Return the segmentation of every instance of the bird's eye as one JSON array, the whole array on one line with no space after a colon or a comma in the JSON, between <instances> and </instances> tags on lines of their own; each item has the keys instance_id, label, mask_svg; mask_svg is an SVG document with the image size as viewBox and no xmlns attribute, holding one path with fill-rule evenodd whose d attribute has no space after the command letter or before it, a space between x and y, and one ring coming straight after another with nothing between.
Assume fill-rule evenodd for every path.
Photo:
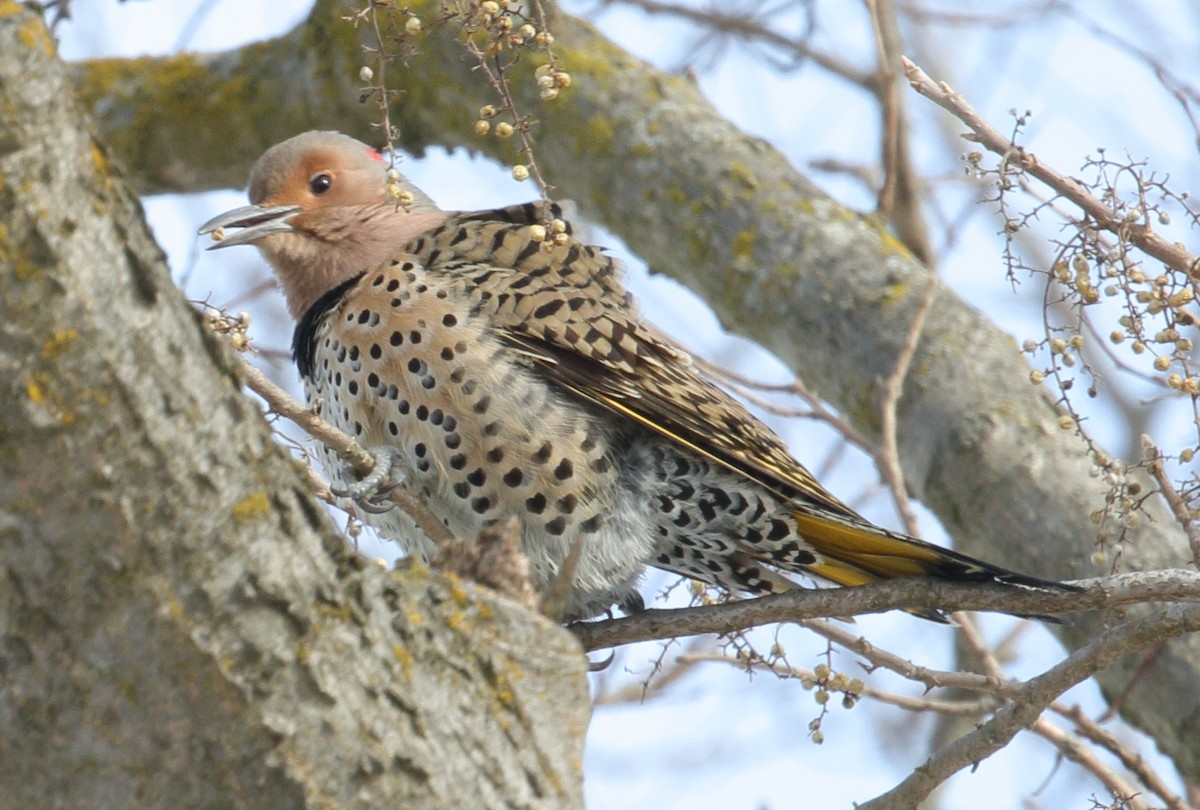
<instances>
[{"instance_id":1,"label":"bird's eye","mask_svg":"<svg viewBox=\"0 0 1200 810\"><path fill-rule=\"evenodd\" d=\"M332 185L332 177L327 172L321 172L312 176L309 181L309 189L315 195L321 195L328 191Z\"/></svg>"}]
</instances>

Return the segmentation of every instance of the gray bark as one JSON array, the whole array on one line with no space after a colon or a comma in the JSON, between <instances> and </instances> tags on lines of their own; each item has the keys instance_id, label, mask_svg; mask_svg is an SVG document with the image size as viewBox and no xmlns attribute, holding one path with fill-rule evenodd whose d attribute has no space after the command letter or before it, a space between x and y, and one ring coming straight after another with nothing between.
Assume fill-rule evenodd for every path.
<instances>
[{"instance_id":1,"label":"gray bark","mask_svg":"<svg viewBox=\"0 0 1200 810\"><path fill-rule=\"evenodd\" d=\"M689 81L660 73L612 45L582 21L559 14L554 29L559 65L573 74L573 86L551 105L539 102L531 75L536 60L527 58L511 74L517 104L540 119L538 162L558 192L621 236L653 269L676 277L706 299L726 325L769 348L868 435L877 435L881 381L890 373L912 316L929 284L940 283L876 222L834 202L788 164L780 153L722 120ZM910 491L933 509L962 550L1022 571L1065 578L1102 575L1089 561L1097 533L1089 518L1106 496L1078 437L1057 427L1057 414L1028 379L1028 367L1011 338L948 289L940 289L908 378L898 415L901 454ZM294 133L331 123L364 140L377 140L375 107L359 104L356 78L370 30L339 23L348 6L321 0L306 23L279 39L208 57L132 64L111 61L78 67L81 86L115 151L133 168L134 186L147 190L180 190L239 184L262 149ZM514 160L513 143L473 137L470 123L487 92L449 26L422 37L405 70L393 63L390 76L405 93L393 107L406 149L417 152L432 143L488 150L503 160ZM1190 780L1200 778L1200 640L1194 635L1173 640L1145 661L1127 658L1099 676L1101 685L1128 721L1150 733ZM1121 547L1121 570L1151 570L1188 565L1185 537L1155 502L1151 516ZM1094 637L1106 615L1073 618L1060 634L1072 649ZM219 120L222 124L187 140L172 135L199 120ZM407 6L429 22L437 4L413 2ZM165 79L186 76L182 92Z\"/></svg>"},{"instance_id":2,"label":"gray bark","mask_svg":"<svg viewBox=\"0 0 1200 810\"><path fill-rule=\"evenodd\" d=\"M0 27L0 422L0 807L493 807L577 807L581 802L580 750L590 710L581 649L566 631L476 586L423 570L386 572L358 558L315 503L299 467L280 448L254 402L241 392L234 359L174 288L138 205L91 129L37 14L7 3Z\"/></svg>"}]
</instances>

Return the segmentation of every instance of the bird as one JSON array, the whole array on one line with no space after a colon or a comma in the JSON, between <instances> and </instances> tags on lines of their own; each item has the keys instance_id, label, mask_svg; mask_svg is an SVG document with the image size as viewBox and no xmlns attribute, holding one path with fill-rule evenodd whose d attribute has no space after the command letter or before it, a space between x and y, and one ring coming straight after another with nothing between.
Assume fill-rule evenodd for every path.
<instances>
[{"instance_id":1,"label":"bird","mask_svg":"<svg viewBox=\"0 0 1200 810\"><path fill-rule=\"evenodd\" d=\"M295 324L292 348L308 402L319 416L355 437L393 470L397 482L455 536L467 540L501 521L516 520L534 588L549 588L578 544L562 618L574 621L642 609L638 583L648 565L742 596L769 595L800 587L797 576L849 586L911 576L1039 589L1075 590L1064 583L1021 574L874 524L830 493L789 451L783 440L699 369L690 354L642 317L614 258L577 238L556 204L541 201L473 212L445 212L394 168L381 152L339 131L309 131L272 146L253 164L248 189L250 204L212 218L198 230L215 238L210 250L251 243L272 267ZM429 557L435 545L398 509L363 518L412 554ZM321 462L341 491L354 491L353 475L326 449ZM923 618L946 621L938 610L915 610Z\"/></svg>"}]
</instances>

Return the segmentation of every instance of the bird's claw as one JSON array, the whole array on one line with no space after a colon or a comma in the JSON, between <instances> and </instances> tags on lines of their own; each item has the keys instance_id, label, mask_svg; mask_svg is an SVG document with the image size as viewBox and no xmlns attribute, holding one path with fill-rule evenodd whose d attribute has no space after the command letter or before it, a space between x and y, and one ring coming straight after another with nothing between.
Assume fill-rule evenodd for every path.
<instances>
[{"instance_id":1,"label":"bird's claw","mask_svg":"<svg viewBox=\"0 0 1200 810\"><path fill-rule=\"evenodd\" d=\"M596 661L588 660L588 671L592 673L603 671L609 667L615 660L615 650L610 650L609 654L606 658Z\"/></svg>"},{"instance_id":2,"label":"bird's claw","mask_svg":"<svg viewBox=\"0 0 1200 810\"><path fill-rule=\"evenodd\" d=\"M377 447L368 450L375 462L372 472L359 481L349 484L344 487L331 486L330 490L337 497L350 499L363 511L372 514L383 514L395 508L395 504L387 500L389 493L404 481L404 474L399 471L397 461L400 457L400 452L393 447Z\"/></svg>"},{"instance_id":3,"label":"bird's claw","mask_svg":"<svg viewBox=\"0 0 1200 810\"><path fill-rule=\"evenodd\" d=\"M354 500L361 511L371 514L383 514L388 512L395 508L395 503L387 500L378 500L386 497L385 493L373 498L365 498Z\"/></svg>"}]
</instances>

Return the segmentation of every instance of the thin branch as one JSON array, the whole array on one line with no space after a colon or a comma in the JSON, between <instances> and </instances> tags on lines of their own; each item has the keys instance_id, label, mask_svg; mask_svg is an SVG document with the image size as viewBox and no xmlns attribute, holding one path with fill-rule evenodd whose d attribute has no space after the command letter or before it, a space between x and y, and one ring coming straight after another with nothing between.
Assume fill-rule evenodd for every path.
<instances>
[{"instance_id":1,"label":"thin branch","mask_svg":"<svg viewBox=\"0 0 1200 810\"><path fill-rule=\"evenodd\" d=\"M272 412L289 419L315 440L332 450L352 467L355 474L362 476L368 475L374 469L375 459L350 436L325 422L311 409L300 403L269 379L262 371L244 362L241 370L247 386L266 401Z\"/></svg>"},{"instance_id":2,"label":"thin branch","mask_svg":"<svg viewBox=\"0 0 1200 810\"><path fill-rule=\"evenodd\" d=\"M1064 757L1076 763L1100 780L1114 798L1119 800L1130 810L1151 810L1151 805L1141 796L1139 791L1119 774L1107 766L1088 748L1080 744L1080 740L1044 717L1039 717L1029 730L1044 738L1056 747Z\"/></svg>"},{"instance_id":3,"label":"thin branch","mask_svg":"<svg viewBox=\"0 0 1200 810\"><path fill-rule=\"evenodd\" d=\"M1078 705L1067 707L1057 702L1051 705L1051 709L1074 723L1077 733L1112 753L1121 761L1122 765L1135 775L1150 791L1161 798L1169 810L1189 810L1188 803L1167 786L1141 755L1132 749L1085 714Z\"/></svg>"},{"instance_id":4,"label":"thin branch","mask_svg":"<svg viewBox=\"0 0 1200 810\"><path fill-rule=\"evenodd\" d=\"M994 696L985 696L975 700L948 700L899 694L864 685L860 695L912 712L933 711L943 714L958 716L980 716L995 709L998 704ZM792 667L781 661L771 662L759 659L748 662L725 655L710 653L681 655L679 660L691 663L708 662L724 663L744 669L748 667L768 671L782 677L812 681L817 679L816 673L799 667Z\"/></svg>"},{"instance_id":5,"label":"thin branch","mask_svg":"<svg viewBox=\"0 0 1200 810\"><path fill-rule=\"evenodd\" d=\"M350 465L356 475L366 476L374 469L375 459L351 437L320 419L315 412L301 404L276 385L259 370L243 361L242 372L247 386L265 400L272 411L290 420L314 439L330 449ZM419 528L436 544L443 545L456 541L442 523L420 502L398 487L388 493L388 498L412 518Z\"/></svg>"},{"instance_id":6,"label":"thin branch","mask_svg":"<svg viewBox=\"0 0 1200 810\"><path fill-rule=\"evenodd\" d=\"M908 533L914 536L919 534L918 520L911 506L901 466L897 430L897 410L904 383L916 351L927 318L938 292L939 286L935 280L928 285L923 298L908 328L894 367L883 386L881 409L881 447L875 455L881 474L892 493L894 502Z\"/></svg>"},{"instance_id":7,"label":"thin branch","mask_svg":"<svg viewBox=\"0 0 1200 810\"><path fill-rule=\"evenodd\" d=\"M985 584L969 584L921 578L898 579L857 587L812 590L800 588L782 594L718 604L666 610L649 609L628 617L570 625L586 651L641 641L714 633L725 633L775 623L827 617L844 617L897 609L979 610L1023 614L1065 613L1149 602L1183 602L1200 600L1200 574L1179 568L1076 581L1072 584L1083 589L1076 593Z\"/></svg>"},{"instance_id":8,"label":"thin branch","mask_svg":"<svg viewBox=\"0 0 1200 810\"><path fill-rule=\"evenodd\" d=\"M1100 228L1114 233L1165 264L1194 276L1200 272L1200 259L1180 245L1170 242L1151 230L1147 224L1130 221L1091 194L1079 181L1064 175L1038 160L1034 155L1019 147L984 119L965 99L944 82L934 82L922 69L903 56L902 63L911 86L919 93L948 111L969 127L972 133L967 139L980 145L1009 162L1015 162L1021 169L1050 187L1058 194L1074 203Z\"/></svg>"},{"instance_id":9,"label":"thin branch","mask_svg":"<svg viewBox=\"0 0 1200 810\"><path fill-rule=\"evenodd\" d=\"M913 160L905 94L901 90L900 73L903 42L893 0L866 0L875 40L877 55L876 83L875 90L881 114L880 138L883 181L878 191L876 213L890 224L899 240L926 266L935 267L936 259L925 215L928 202L922 180Z\"/></svg>"},{"instance_id":10,"label":"thin branch","mask_svg":"<svg viewBox=\"0 0 1200 810\"><path fill-rule=\"evenodd\" d=\"M898 54L900 41L891 4L888 0L866 0L875 41L877 63L875 84L882 114L881 137L881 147L883 171L883 181L878 190L876 212L884 220L891 219L896 201L897 174L900 170L900 134L901 122L900 101L894 62Z\"/></svg>"},{"instance_id":11,"label":"thin branch","mask_svg":"<svg viewBox=\"0 0 1200 810\"><path fill-rule=\"evenodd\" d=\"M786 36L756 21L753 17L741 11L725 12L712 8L702 10L682 5L652 0L604 0L603 5L623 5L639 8L649 14L670 15L718 32L752 41L756 40L787 51L798 61L811 61L832 74L854 85L875 93L875 74L858 69L830 54L816 49L803 40Z\"/></svg>"},{"instance_id":12,"label":"thin branch","mask_svg":"<svg viewBox=\"0 0 1200 810\"><path fill-rule=\"evenodd\" d=\"M937 672L924 669L876 648L864 639L849 639L845 630L830 623L805 622L806 626L823 624L818 633L828 629L835 631L826 635L840 645L859 653L865 652L872 665L882 667L932 688L965 688L985 693L976 700L947 700L926 696L905 695L864 685L858 695L911 712L933 711L944 715L978 717L997 710L1002 703L1018 697L1024 685L1004 677L993 658L986 676L960 672ZM1114 754L1149 790L1162 799L1169 810L1188 810L1181 797L1174 794L1142 758L1089 718L1077 706L1069 708L1056 701L1048 708L1074 723L1079 739L1042 716L1030 729L1056 746L1064 756L1093 774L1113 795L1129 802L1129 807L1147 810L1150 806L1129 782L1106 765L1090 750L1079 744L1083 738ZM815 672L789 665L783 660L769 661L761 658L746 660L716 653L682 654L676 663L718 662L744 669L751 668L810 683L818 679ZM981 636L975 642L982 645Z\"/></svg>"},{"instance_id":13,"label":"thin branch","mask_svg":"<svg viewBox=\"0 0 1200 810\"><path fill-rule=\"evenodd\" d=\"M1200 523L1192 517L1191 512L1166 472L1162 455L1149 435L1142 435L1143 450L1147 458L1149 470L1159 487L1173 515L1187 536L1191 550L1193 563L1200 568Z\"/></svg>"},{"instance_id":14,"label":"thin branch","mask_svg":"<svg viewBox=\"0 0 1200 810\"><path fill-rule=\"evenodd\" d=\"M594 699L594 705L642 704L648 700L661 694L671 685L677 682L692 671L696 662L708 659L706 655L687 651L702 648L710 643L708 639L698 637L689 642L685 651L679 655L671 666L656 668L657 675L651 680L629 683L618 688L599 692Z\"/></svg>"},{"instance_id":15,"label":"thin branch","mask_svg":"<svg viewBox=\"0 0 1200 810\"><path fill-rule=\"evenodd\" d=\"M1003 680L1004 676L1003 668L972 618L969 614L958 612L953 617L959 624L958 631L962 639L979 664L985 675L990 679Z\"/></svg>"},{"instance_id":16,"label":"thin branch","mask_svg":"<svg viewBox=\"0 0 1200 810\"><path fill-rule=\"evenodd\" d=\"M1200 630L1200 604L1172 606L1151 615L1128 621L1103 633L1090 643L1080 648L1054 667L1017 688L1012 702L996 712L993 718L933 754L908 777L890 791L858 806L862 810L916 806L953 774L977 763L1006 745L1021 729L1032 727L1046 707L1062 693L1130 653L1184 633Z\"/></svg>"},{"instance_id":17,"label":"thin branch","mask_svg":"<svg viewBox=\"0 0 1200 810\"><path fill-rule=\"evenodd\" d=\"M1024 25L1030 22L1044 22L1047 16L1064 8L1065 4L1059 0L1044 0L1023 6L1007 7L1000 13L977 12L952 8L932 9L925 3L903 2L897 3L899 9L910 19L923 25L935 25L978 28L1003 28Z\"/></svg>"},{"instance_id":18,"label":"thin branch","mask_svg":"<svg viewBox=\"0 0 1200 810\"><path fill-rule=\"evenodd\" d=\"M880 667L923 686L927 690L945 688L981 692L981 698L974 700L945 700L926 696L916 697L878 689L866 683L860 695L910 711L935 711L943 715L979 716L995 710L1002 701L1016 697L1021 686L1018 682L1007 678L997 669L989 668L989 675L955 671L930 670L877 647L865 639L850 632L844 624L820 620L799 623L867 661L869 673ZM1067 707L1058 701L1049 706L1054 712L1071 721L1079 735L1110 752L1153 793L1161 798L1168 810L1188 810L1188 804L1170 789L1141 755L1131 749L1085 714L1078 706ZM788 669L785 663L760 660L748 664L783 676L802 678L813 675L799 669ZM747 661L714 654L691 654L680 657L692 661L719 661L746 668ZM1048 724L1046 737L1058 745L1062 731ZM1080 763L1108 785L1106 773L1093 770L1090 761ZM1120 785L1126 796L1134 791Z\"/></svg>"},{"instance_id":19,"label":"thin branch","mask_svg":"<svg viewBox=\"0 0 1200 810\"><path fill-rule=\"evenodd\" d=\"M913 663L887 650L881 649L865 638L851 632L842 624L824 620L807 620L797 623L864 659L870 664L866 668L869 672L879 668L887 669L906 679L922 685L925 689L946 688L975 691L1002 696L1011 694L1013 684L1007 680L969 672L934 670Z\"/></svg>"}]
</instances>

